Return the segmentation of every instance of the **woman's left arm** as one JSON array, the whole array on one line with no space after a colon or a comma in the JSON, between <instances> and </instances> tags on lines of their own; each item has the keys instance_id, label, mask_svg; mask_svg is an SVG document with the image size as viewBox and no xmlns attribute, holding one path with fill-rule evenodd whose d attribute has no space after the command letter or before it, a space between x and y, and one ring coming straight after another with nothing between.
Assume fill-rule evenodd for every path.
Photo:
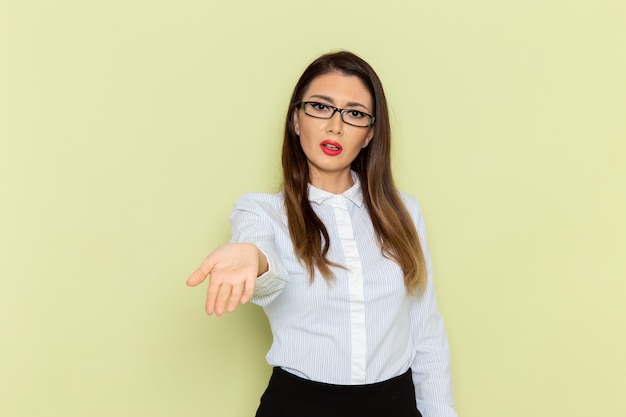
<instances>
[{"instance_id":1,"label":"woman's left arm","mask_svg":"<svg viewBox=\"0 0 626 417\"><path fill-rule=\"evenodd\" d=\"M426 241L426 234L424 221L417 201L413 200L409 206L409 210L413 216L424 254L428 273L428 279L425 291L421 296L417 295L412 304L410 313L412 335L416 353L412 366L412 374L415 387L417 406L424 417L458 417L454 407L449 346L443 318L438 309L432 273L432 265Z\"/></svg>"}]
</instances>

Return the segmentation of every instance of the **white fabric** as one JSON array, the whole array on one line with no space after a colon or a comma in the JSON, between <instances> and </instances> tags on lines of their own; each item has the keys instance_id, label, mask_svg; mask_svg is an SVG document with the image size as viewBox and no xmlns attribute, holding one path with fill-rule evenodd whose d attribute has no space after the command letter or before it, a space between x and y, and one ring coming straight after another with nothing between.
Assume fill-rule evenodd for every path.
<instances>
[{"instance_id":1,"label":"white fabric","mask_svg":"<svg viewBox=\"0 0 626 417\"><path fill-rule=\"evenodd\" d=\"M254 243L266 254L270 267L267 273L258 278L253 302L263 307L269 319L273 335L273 343L266 357L269 364L310 380L334 384L350 385L380 382L397 376L412 368L418 408L424 417L456 417L453 405L449 352L443 320L438 310L432 279L432 267L426 243L424 223L417 200L407 195L401 195L415 223L427 259L428 281L426 292L421 298L409 296L405 288L401 269L396 263L382 256L362 195L359 180L354 175L355 185L339 196L309 185L309 199L314 210L326 226L331 242L327 258L347 268L333 268L336 279L328 284L318 273L312 283L305 268L295 256L288 229L282 194L247 194L238 200L231 215L232 241Z\"/></svg>"}]
</instances>

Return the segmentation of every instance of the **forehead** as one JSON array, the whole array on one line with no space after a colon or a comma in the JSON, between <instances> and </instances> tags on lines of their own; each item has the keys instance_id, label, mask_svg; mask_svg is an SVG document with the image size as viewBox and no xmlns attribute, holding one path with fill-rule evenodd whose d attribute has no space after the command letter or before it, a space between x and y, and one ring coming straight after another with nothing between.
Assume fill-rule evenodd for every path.
<instances>
[{"instance_id":1,"label":"forehead","mask_svg":"<svg viewBox=\"0 0 626 417\"><path fill-rule=\"evenodd\" d=\"M359 103L371 110L373 106L373 101L372 97L364 83L356 76L346 75L339 73L333 72L320 75L313 79L304 93L303 98L305 100L311 99L315 96L327 97L332 100L332 104L340 107L350 103Z\"/></svg>"}]
</instances>

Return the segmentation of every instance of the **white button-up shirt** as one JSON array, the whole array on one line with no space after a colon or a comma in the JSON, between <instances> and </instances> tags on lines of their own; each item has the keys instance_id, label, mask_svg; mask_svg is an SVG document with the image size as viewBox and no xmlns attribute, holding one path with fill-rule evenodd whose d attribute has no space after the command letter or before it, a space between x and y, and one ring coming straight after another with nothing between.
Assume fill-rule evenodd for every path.
<instances>
[{"instance_id":1,"label":"white button-up shirt","mask_svg":"<svg viewBox=\"0 0 626 417\"><path fill-rule=\"evenodd\" d=\"M268 257L269 271L257 279L253 302L263 307L268 317L273 335L273 343L266 357L269 364L310 380L334 384L350 385L376 383L395 377L412 368L418 408L424 417L454 417L448 344L443 321L438 310L432 280L431 262L426 244L425 228L419 205L413 197L401 195L414 221L427 262L428 280L426 292L420 297L407 294L400 266L382 255L367 209L364 203L358 178L354 175L355 185L339 196L309 185L309 199L314 210L326 226L330 240L329 259L346 268L333 268L336 280L328 282L317 273L312 283L306 269L295 256L288 228L282 193L272 194L251 193L239 198L231 215L232 242L252 242Z\"/></svg>"}]
</instances>

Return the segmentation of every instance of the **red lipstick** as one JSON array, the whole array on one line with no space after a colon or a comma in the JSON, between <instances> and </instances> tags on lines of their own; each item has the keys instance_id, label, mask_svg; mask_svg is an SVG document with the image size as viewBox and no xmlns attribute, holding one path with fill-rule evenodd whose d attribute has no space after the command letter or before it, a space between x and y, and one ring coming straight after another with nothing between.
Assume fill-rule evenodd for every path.
<instances>
[{"instance_id":1,"label":"red lipstick","mask_svg":"<svg viewBox=\"0 0 626 417\"><path fill-rule=\"evenodd\" d=\"M320 143L320 147L324 153L330 156L334 156L339 155L342 151L343 149L341 145L337 142L330 140L324 140L324 141Z\"/></svg>"}]
</instances>

